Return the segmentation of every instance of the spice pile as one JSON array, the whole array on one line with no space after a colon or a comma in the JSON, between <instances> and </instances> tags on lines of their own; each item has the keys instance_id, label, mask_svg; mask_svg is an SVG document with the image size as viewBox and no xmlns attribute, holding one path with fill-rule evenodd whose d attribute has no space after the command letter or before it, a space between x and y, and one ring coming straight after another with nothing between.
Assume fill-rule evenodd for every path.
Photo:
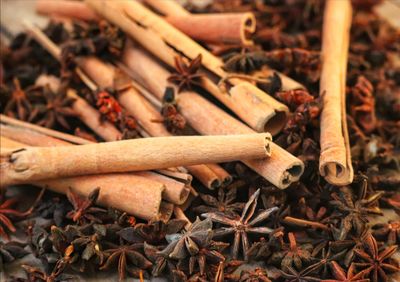
<instances>
[{"instance_id":1,"label":"spice pile","mask_svg":"<svg viewBox=\"0 0 400 282\"><path fill-rule=\"evenodd\" d=\"M117 25L103 19L91 9L82 2L63 1L71 10L46 11L38 0L38 10L52 16L43 33L55 46L38 39L41 30L28 26L28 32L15 36L8 45L1 45L1 146L54 146L92 143L153 136L230 134L232 130L218 131L232 121L239 133L251 133L257 126L251 118L253 112L240 112L241 103L247 101L235 89L235 80L245 81L276 98L275 115L278 102L289 109L287 121L271 128L273 139L272 156L282 148L292 155L286 160L294 168L262 173L253 161L198 165L159 171L74 177L35 182L42 189L28 209L21 208L24 198L10 196L4 187L0 192L0 270L5 270L9 264L29 254L36 256L42 263L41 267L22 264L26 277L7 277L8 281L65 281L80 273L109 272L118 274L120 280L133 276L142 280L155 275L175 281L389 281L400 269L395 256L400 239L400 219L387 221L383 212L400 214L400 33L373 12L374 1L352 1L353 7L345 92L348 131L354 177L350 185L332 185L320 173L320 117L325 93L320 87L322 64L321 55L325 1L303 0L215 0L204 6L187 5L181 15L174 15L156 1L143 1L169 22L197 40L214 55L223 60L223 71L216 73L205 66L210 58L197 52L191 59L185 52L171 60L159 57L166 66L139 47L140 39L135 42ZM218 32L229 30L233 38L201 33L196 35L186 25L199 23L204 16L212 24L216 14L237 27L232 12L256 22L256 26L246 25L243 39L222 23ZM15 241L12 233L26 232L26 242ZM117 199L130 188L140 194ZM135 21L141 29L149 23ZM216 119L216 124L208 125L207 119ZM29 217L42 218L40 225ZM384 223L370 224L378 218ZM151 34L143 32L144 41ZM235 119L248 123L249 128ZM65 194L57 194L44 188Z\"/></svg>"}]
</instances>

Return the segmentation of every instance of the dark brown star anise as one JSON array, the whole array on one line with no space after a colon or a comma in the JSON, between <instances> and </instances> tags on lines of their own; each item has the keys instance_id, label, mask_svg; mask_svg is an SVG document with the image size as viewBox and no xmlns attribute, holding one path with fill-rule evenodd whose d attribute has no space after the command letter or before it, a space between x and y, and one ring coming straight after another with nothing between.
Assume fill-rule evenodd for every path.
<instances>
[{"instance_id":1,"label":"dark brown star anise","mask_svg":"<svg viewBox=\"0 0 400 282\"><path fill-rule=\"evenodd\" d=\"M187 270L190 275L192 275L196 272L200 273L201 276L206 275L210 265L216 265L225 260L224 254L223 256L222 251L230 245L228 243L211 241L208 244L200 248L198 253L194 255L190 256L189 260L183 259L179 261L177 267L182 270ZM198 267L195 267L197 263Z\"/></svg>"},{"instance_id":2,"label":"dark brown star anise","mask_svg":"<svg viewBox=\"0 0 400 282\"><path fill-rule=\"evenodd\" d=\"M273 253L269 260L269 262L275 265L280 265L281 269L285 270L289 267L295 266L297 269L301 270L303 267L303 263L308 264L312 259L311 252L313 248L311 244L307 244L299 245L297 244L296 239L294 233L290 232L288 234L289 244L283 246L283 250Z\"/></svg>"},{"instance_id":3,"label":"dark brown star anise","mask_svg":"<svg viewBox=\"0 0 400 282\"><path fill-rule=\"evenodd\" d=\"M369 196L367 194L367 186L368 184L366 179L364 179L358 196L355 200L351 188L347 186L340 187L339 193L334 193L331 195L333 199L330 204L337 209L338 213L343 217L341 221L340 232L337 239L344 240L347 236L349 232L353 230L356 235L362 234L366 227L367 221L368 223L367 215L372 214L382 215L382 213L377 205L378 200L382 196L383 192L377 192Z\"/></svg>"},{"instance_id":4,"label":"dark brown star anise","mask_svg":"<svg viewBox=\"0 0 400 282\"><path fill-rule=\"evenodd\" d=\"M36 104L34 107L35 116L30 119L35 121L38 125L44 126L49 128L53 127L57 123L58 123L65 128L70 129L70 127L66 117L72 117L77 115L75 111L71 107L75 100L75 99L70 97L65 93L55 93L48 89L44 89L43 95L45 100L45 104Z\"/></svg>"},{"instance_id":5,"label":"dark brown star anise","mask_svg":"<svg viewBox=\"0 0 400 282\"><path fill-rule=\"evenodd\" d=\"M298 271L292 267L287 267L284 271L282 270L280 271L283 278L285 278L284 282L307 282L320 281L320 279L312 276L310 276L314 271L313 267L310 266L300 271Z\"/></svg>"},{"instance_id":6,"label":"dark brown star anise","mask_svg":"<svg viewBox=\"0 0 400 282\"><path fill-rule=\"evenodd\" d=\"M9 236L6 232L9 231L13 233L16 232L16 228L13 223L11 219L12 217L21 219L30 215L38 202L39 202L43 195L45 190L43 188L32 205L29 209L23 212L17 210L12 207L17 204L19 200L17 197L6 199L4 193L0 193L0 237L3 237L9 240Z\"/></svg>"},{"instance_id":7,"label":"dark brown star anise","mask_svg":"<svg viewBox=\"0 0 400 282\"><path fill-rule=\"evenodd\" d=\"M400 220L394 221L396 220L392 220L387 223L383 224L377 224L373 226L372 227L374 237L380 240L382 240L389 245L393 245L399 243L400 243Z\"/></svg>"},{"instance_id":8,"label":"dark brown star anise","mask_svg":"<svg viewBox=\"0 0 400 282\"><path fill-rule=\"evenodd\" d=\"M263 268L256 268L252 270L242 270L240 275L239 282L271 282L271 281L268 277L266 270Z\"/></svg>"},{"instance_id":9,"label":"dark brown star anise","mask_svg":"<svg viewBox=\"0 0 400 282\"><path fill-rule=\"evenodd\" d=\"M243 209L245 203L236 202L236 195L237 189L235 188L229 189L225 189L221 187L218 191L218 196L216 197L207 194L199 193L199 195L203 201L207 205L200 205L194 208L193 207L193 211L197 213L222 212L228 216L233 217L238 215L237 213Z\"/></svg>"},{"instance_id":10,"label":"dark brown star anise","mask_svg":"<svg viewBox=\"0 0 400 282\"><path fill-rule=\"evenodd\" d=\"M155 246L148 244L145 241L144 246L144 252L147 258L153 263L152 274L153 276L157 277L161 275L165 272L166 269L169 274L171 274L175 269L176 271L176 265L177 261L168 257L168 255L164 255L159 253L159 251L163 248L161 247Z\"/></svg>"},{"instance_id":11,"label":"dark brown star anise","mask_svg":"<svg viewBox=\"0 0 400 282\"><path fill-rule=\"evenodd\" d=\"M25 256L31 253L23 248L27 245L22 243L14 241L13 241L5 243L1 242L0 243L0 269L3 269L5 263L9 263L14 261L15 260Z\"/></svg>"},{"instance_id":12,"label":"dark brown star anise","mask_svg":"<svg viewBox=\"0 0 400 282\"><path fill-rule=\"evenodd\" d=\"M354 251L359 259L359 262L354 262L355 267L361 270L360 273L363 273L364 276L370 278L371 282L385 282L389 280L388 275L390 273L400 272L399 263L395 259L391 258L395 253L397 249L397 246L390 246L380 251L377 243L375 239L372 234L368 234L365 239L363 243L363 247Z\"/></svg>"},{"instance_id":13,"label":"dark brown star anise","mask_svg":"<svg viewBox=\"0 0 400 282\"><path fill-rule=\"evenodd\" d=\"M237 216L233 218L229 217L222 213L218 212L201 214L203 217L210 218L213 222L220 223L230 227L222 227L215 230L214 237L219 237L234 234L234 240L232 248L232 255L234 259L238 259L240 242L242 242L242 251L244 259L248 259L247 255L250 243L249 241L248 234L253 234L266 235L272 233L273 229L263 226L258 227L256 226L265 220L274 212L278 209L277 207L269 208L271 209L264 210L253 218L254 213L257 205L257 202L260 192L259 188L250 198L243 209L241 217Z\"/></svg>"},{"instance_id":14,"label":"dark brown star anise","mask_svg":"<svg viewBox=\"0 0 400 282\"><path fill-rule=\"evenodd\" d=\"M178 259L183 259L189 256L193 256L197 255L202 247L207 246L210 242L213 234L212 227L212 221L208 219L202 221L197 219L185 233L180 233L168 235L167 234L166 238L170 243L160 254L168 256L169 258Z\"/></svg>"},{"instance_id":15,"label":"dark brown star anise","mask_svg":"<svg viewBox=\"0 0 400 282\"><path fill-rule=\"evenodd\" d=\"M152 267L152 263L141 254L141 252L143 249L143 244L137 243L138 244L126 245L114 246L110 249L105 250L104 254L107 258L104 264L100 268L101 270L106 269L110 269L111 265L118 261L118 268L119 280L121 281L125 279L127 273L135 277L139 277L142 269L143 271Z\"/></svg>"},{"instance_id":16,"label":"dark brown star anise","mask_svg":"<svg viewBox=\"0 0 400 282\"><path fill-rule=\"evenodd\" d=\"M198 72L201 66L202 55L200 54L188 64L184 60L182 57L175 57L175 66L177 73L172 74L167 80L178 85L178 90L180 91L184 89L190 89L194 85L201 85L201 78L204 76Z\"/></svg>"},{"instance_id":17,"label":"dark brown star anise","mask_svg":"<svg viewBox=\"0 0 400 282\"><path fill-rule=\"evenodd\" d=\"M87 198L83 198L78 195L71 190L73 189L68 189L67 193L67 197L75 209L71 211L65 216L71 219L75 222L82 224L90 222L101 222L100 218L95 215L101 213L106 213L106 210L94 206L99 196L100 192L100 188L96 188L89 194Z\"/></svg>"},{"instance_id":18,"label":"dark brown star anise","mask_svg":"<svg viewBox=\"0 0 400 282\"><path fill-rule=\"evenodd\" d=\"M368 282L371 280L363 278L364 273L360 272L356 274L355 273L354 274L355 270L354 264L351 264L347 271L347 274L346 272L336 261L332 261L330 264L331 271L335 279L327 279L320 281L323 282Z\"/></svg>"},{"instance_id":19,"label":"dark brown star anise","mask_svg":"<svg viewBox=\"0 0 400 282\"><path fill-rule=\"evenodd\" d=\"M61 259L62 260L58 260L51 273L49 274L48 274L40 269L29 265L21 265L21 266L27 274L28 278L28 281L43 282L58 282L70 280L74 279L74 277L70 275L66 274L63 273L67 265L65 261Z\"/></svg>"},{"instance_id":20,"label":"dark brown star anise","mask_svg":"<svg viewBox=\"0 0 400 282\"><path fill-rule=\"evenodd\" d=\"M14 78L13 82L14 86L14 90L11 92L11 96L4 108L4 113L7 115L12 116L16 116L18 119L23 120L27 120L29 115L30 114L32 109L32 105L28 98L26 93L25 91L21 89L21 86L19 81L18 78Z\"/></svg>"}]
</instances>

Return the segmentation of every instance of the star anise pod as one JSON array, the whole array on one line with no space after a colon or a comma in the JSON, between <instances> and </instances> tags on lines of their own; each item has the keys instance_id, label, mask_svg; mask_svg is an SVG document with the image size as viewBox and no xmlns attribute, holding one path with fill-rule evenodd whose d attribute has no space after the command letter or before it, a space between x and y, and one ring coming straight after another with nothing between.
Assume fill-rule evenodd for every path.
<instances>
[{"instance_id":1,"label":"star anise pod","mask_svg":"<svg viewBox=\"0 0 400 282\"><path fill-rule=\"evenodd\" d=\"M368 234L365 239L365 242L363 242L362 248L354 250L356 254L359 259L359 262L353 262L357 269L361 269L361 273L365 276L370 278L371 282L385 282L389 280L388 275L390 273L400 272L399 262L392 258L391 258L395 253L397 249L397 246L390 246L380 251L377 244L376 239L371 235L373 234Z\"/></svg>"},{"instance_id":2,"label":"star anise pod","mask_svg":"<svg viewBox=\"0 0 400 282\"><path fill-rule=\"evenodd\" d=\"M383 193L379 192L375 193L370 196L367 195L367 180L364 178L359 195L355 200L352 190L348 186L340 187L339 193L334 193L331 195L333 199L330 204L337 209L338 213L343 217L341 221L340 233L338 235L338 239L341 240L345 239L350 231L353 229L356 235L360 235L365 229L368 221L367 216L369 214L376 214L381 215L382 213L376 204Z\"/></svg>"},{"instance_id":3,"label":"star anise pod","mask_svg":"<svg viewBox=\"0 0 400 282\"><path fill-rule=\"evenodd\" d=\"M337 261L341 261L345 255L346 251L347 250L341 250L343 251L337 253L333 253L330 247L326 248L322 248L322 250L318 253L322 253L318 257L314 257L313 260L316 261L316 262L309 266L314 269L314 272L319 273L322 277L326 277L328 273L329 268L327 267L333 262ZM315 250L315 248L312 253L313 256Z\"/></svg>"},{"instance_id":4,"label":"star anise pod","mask_svg":"<svg viewBox=\"0 0 400 282\"><path fill-rule=\"evenodd\" d=\"M75 222L77 222L81 225L88 222L101 222L101 220L96 214L102 213L106 213L106 210L94 206L99 196L100 192L100 188L96 188L89 194L87 198L83 198L78 195L71 190L73 189L68 189L67 193L67 197L75 209L71 211L65 216L71 219Z\"/></svg>"},{"instance_id":5,"label":"star anise pod","mask_svg":"<svg viewBox=\"0 0 400 282\"><path fill-rule=\"evenodd\" d=\"M299 106L304 103L314 101L314 96L310 95L308 91L303 89L293 89L295 90L282 91L276 92L275 96L280 100L290 107L293 111L294 110Z\"/></svg>"},{"instance_id":6,"label":"star anise pod","mask_svg":"<svg viewBox=\"0 0 400 282\"><path fill-rule=\"evenodd\" d=\"M29 115L32 110L32 105L28 98L28 97L25 91L21 89L21 86L19 81L18 78L14 78L13 82L14 84L14 89L11 93L11 96L4 108L4 112L6 115L15 116L19 119L22 120L27 120Z\"/></svg>"},{"instance_id":7,"label":"star anise pod","mask_svg":"<svg viewBox=\"0 0 400 282\"><path fill-rule=\"evenodd\" d=\"M214 281L216 282L233 281L237 281L239 278L237 274L234 274L239 267L244 263L243 261L235 260L228 260L230 261L224 260L226 261L221 261L217 267L214 265L209 266L211 267L214 278Z\"/></svg>"},{"instance_id":8,"label":"star anise pod","mask_svg":"<svg viewBox=\"0 0 400 282\"><path fill-rule=\"evenodd\" d=\"M386 223L376 224L372 226L372 230L374 237L379 239L382 240L389 245L393 245L399 243L400 243L400 222L398 219L397 221L393 220Z\"/></svg>"},{"instance_id":9,"label":"star anise pod","mask_svg":"<svg viewBox=\"0 0 400 282\"><path fill-rule=\"evenodd\" d=\"M29 281L42 282L60 282L74 279L74 277L70 275L66 274L63 273L67 265L67 263L63 260L59 260L56 264L51 273L49 274L42 270L38 268L28 265L21 265L21 266L27 274L28 278Z\"/></svg>"},{"instance_id":10,"label":"star anise pod","mask_svg":"<svg viewBox=\"0 0 400 282\"><path fill-rule=\"evenodd\" d=\"M312 258L311 253L313 246L309 244L298 245L296 241L295 235L291 232L288 233L289 244L284 246L282 250L277 252L273 253L269 260L269 262L275 265L280 265L281 269L284 270L294 265L299 270L303 268L303 264L307 264L311 262Z\"/></svg>"},{"instance_id":11,"label":"star anise pod","mask_svg":"<svg viewBox=\"0 0 400 282\"><path fill-rule=\"evenodd\" d=\"M141 254L143 248L143 244L137 243L138 244L126 245L114 246L110 249L105 250L104 254L107 258L104 264L100 268L100 270L109 269L111 265L118 261L118 268L119 280L121 281L125 279L127 273L135 277L139 277L140 273L140 270L145 270L151 268L152 263Z\"/></svg>"},{"instance_id":12,"label":"star anise pod","mask_svg":"<svg viewBox=\"0 0 400 282\"><path fill-rule=\"evenodd\" d=\"M194 255L190 256L189 260L185 259L180 260L177 265L178 269L185 270L192 276L196 271L202 276L207 274L210 267L210 265L216 265L225 260L224 254L223 256L222 251L230 245L228 243L211 241L208 244L200 248L198 253ZM195 267L197 263L198 267Z\"/></svg>"},{"instance_id":13,"label":"star anise pod","mask_svg":"<svg viewBox=\"0 0 400 282\"><path fill-rule=\"evenodd\" d=\"M173 259L172 259L168 257L170 256L161 254L160 251L164 247L160 246L155 246L148 244L145 241L144 246L144 252L147 258L153 263L152 274L153 276L157 277L164 273L167 269L167 273L171 274L175 269L176 271L176 265L177 261Z\"/></svg>"},{"instance_id":14,"label":"star anise pod","mask_svg":"<svg viewBox=\"0 0 400 282\"><path fill-rule=\"evenodd\" d=\"M180 91L184 89L190 89L194 85L201 85L201 78L204 76L198 72L201 66L202 55L200 54L188 64L184 60L182 57L175 57L175 65L177 73L172 74L167 80L178 85L178 90Z\"/></svg>"},{"instance_id":15,"label":"star anise pod","mask_svg":"<svg viewBox=\"0 0 400 282\"><path fill-rule=\"evenodd\" d=\"M134 243L145 242L149 244L158 244L164 241L166 235L175 234L181 231L187 222L185 220L177 219L172 219L165 223L164 221L160 221L150 222L146 224L142 223L138 223L133 227L129 227L125 228L118 232L121 238L125 240L130 243Z\"/></svg>"},{"instance_id":16,"label":"star anise pod","mask_svg":"<svg viewBox=\"0 0 400 282\"><path fill-rule=\"evenodd\" d=\"M222 188L219 188L217 198L207 194L199 193L200 197L206 205L200 205L192 209L194 212L198 213L221 212L231 217L237 216L237 213L243 209L245 203L236 202L236 196L237 188L226 189Z\"/></svg>"},{"instance_id":17,"label":"star anise pod","mask_svg":"<svg viewBox=\"0 0 400 282\"><path fill-rule=\"evenodd\" d=\"M346 272L336 261L332 261L330 264L331 271L335 279L327 279L320 281L323 282L368 282L371 280L363 278L364 274L363 272L358 272L360 273L355 274L355 269L354 264L351 264L347 271L347 274Z\"/></svg>"},{"instance_id":18,"label":"star anise pod","mask_svg":"<svg viewBox=\"0 0 400 282\"><path fill-rule=\"evenodd\" d=\"M195 256L199 252L202 247L207 246L210 242L213 234L212 227L212 221L208 219L201 221L198 218L185 233L180 233L168 235L166 237L168 241L170 241L169 245L162 251L160 253L174 259L183 259L189 256Z\"/></svg>"},{"instance_id":19,"label":"star anise pod","mask_svg":"<svg viewBox=\"0 0 400 282\"><path fill-rule=\"evenodd\" d=\"M45 87L43 94L45 100L45 104L35 104L33 111L35 115L29 119L34 121L39 125L44 126L50 128L54 126L57 122L65 128L70 129L69 123L66 118L69 117L73 117L77 115L75 111L71 107L75 100L75 99L68 96L66 92L60 93L54 93L49 89Z\"/></svg>"},{"instance_id":20,"label":"star anise pod","mask_svg":"<svg viewBox=\"0 0 400 282\"><path fill-rule=\"evenodd\" d=\"M229 217L222 213L218 212L210 213L206 213L201 216L209 218L213 221L229 227L222 227L215 230L214 237L219 237L234 234L234 240L232 248L232 255L234 259L237 259L239 252L239 245L242 241L242 252L246 261L248 258L247 253L250 246L248 234L253 234L266 235L272 233L274 230L267 227L258 227L256 226L265 220L274 212L279 208L275 207L263 211L253 218L254 213L257 205L257 202L260 192L259 188L250 198L243 209L241 217L237 216L233 218Z\"/></svg>"},{"instance_id":21,"label":"star anise pod","mask_svg":"<svg viewBox=\"0 0 400 282\"><path fill-rule=\"evenodd\" d=\"M298 271L294 268L292 267L288 267L284 270L280 270L282 278L285 278L284 282L307 282L320 281L320 279L312 276L310 276L314 271L314 267L308 266L310 267L305 268L300 271Z\"/></svg>"},{"instance_id":22,"label":"star anise pod","mask_svg":"<svg viewBox=\"0 0 400 282\"><path fill-rule=\"evenodd\" d=\"M271 282L271 281L268 277L268 275L265 269L261 268L256 268L252 270L242 270L240 275L239 282Z\"/></svg>"},{"instance_id":23,"label":"star anise pod","mask_svg":"<svg viewBox=\"0 0 400 282\"><path fill-rule=\"evenodd\" d=\"M45 190L43 188L35 200L31 207L27 210L23 212L17 210L12 207L17 204L19 200L17 197L6 199L4 193L0 193L0 237L5 237L3 238L9 239L9 235L6 233L9 231L13 233L16 232L16 228L10 218L17 218L21 219L26 217L30 215L33 211L36 205L40 200L43 195Z\"/></svg>"}]
</instances>

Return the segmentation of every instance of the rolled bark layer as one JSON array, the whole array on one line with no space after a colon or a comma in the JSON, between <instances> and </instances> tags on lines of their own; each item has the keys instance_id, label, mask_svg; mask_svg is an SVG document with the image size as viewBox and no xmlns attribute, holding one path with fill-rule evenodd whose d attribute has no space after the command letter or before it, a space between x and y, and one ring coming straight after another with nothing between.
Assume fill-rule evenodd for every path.
<instances>
[{"instance_id":1,"label":"rolled bark layer","mask_svg":"<svg viewBox=\"0 0 400 282\"><path fill-rule=\"evenodd\" d=\"M95 12L87 7L85 3L79 1L61 0L36 0L36 9L37 13L45 15L72 18L89 21L94 20L98 20L100 19Z\"/></svg>"},{"instance_id":2,"label":"rolled bark layer","mask_svg":"<svg viewBox=\"0 0 400 282\"><path fill-rule=\"evenodd\" d=\"M254 133L254 131L213 104L196 93L188 91L179 94L177 98L178 108L188 122L195 130L204 135L227 134L243 134ZM259 161L245 161L244 163L257 172L273 184L282 189L286 188L292 183L298 181L304 170L304 166L303 162L273 143L271 143L274 149L270 158ZM168 84L167 79L170 73L142 50L138 49L128 48L129 55L125 54L123 58L124 62L136 78L159 99L162 99L164 91ZM141 63L145 68L140 68Z\"/></svg>"},{"instance_id":3,"label":"rolled bark layer","mask_svg":"<svg viewBox=\"0 0 400 282\"><path fill-rule=\"evenodd\" d=\"M345 98L346 77L347 61L350 35L352 8L349 0L338 1L334 0L327 0L325 8L323 26L322 51L322 69L320 83L320 91L323 101L323 109L321 115L321 134L320 138L321 150L319 169L321 174L329 183L337 185L345 185L350 184L353 180L353 172L347 127Z\"/></svg>"},{"instance_id":4,"label":"rolled bark layer","mask_svg":"<svg viewBox=\"0 0 400 282\"><path fill-rule=\"evenodd\" d=\"M168 218L172 212L161 214L160 209L162 197L165 187L162 183L139 175L131 174L125 174L118 173L114 174L110 174L86 176L72 177L34 182L30 183L60 193L65 194L70 187L75 192L83 196L87 196L95 189L100 187L100 195L98 200L98 204L108 207L112 207L116 208L143 219L149 220L163 218ZM1 136L1 147L6 148L21 148L26 147L26 144L20 143Z\"/></svg>"},{"instance_id":5,"label":"rolled bark layer","mask_svg":"<svg viewBox=\"0 0 400 282\"><path fill-rule=\"evenodd\" d=\"M19 126L15 125L1 124L0 127L2 137L5 137L26 145L39 147L48 146L72 146L73 144L38 132L31 129L27 129L23 126L31 124L22 121ZM165 186L165 190L162 194L163 199L167 200L175 204L181 204L188 196L188 190L192 180L190 175L182 173L178 173L172 174L167 177L162 177L158 178L158 181ZM132 172L128 175L139 175L143 177L147 177L154 180L155 179L154 172L138 172L134 173ZM117 176L112 180L116 183L120 180ZM83 142L89 142L88 140L82 139ZM116 176L123 175L121 173ZM130 183L130 185L134 185L134 183ZM50 132L55 130L49 130ZM179 179L176 182L175 179Z\"/></svg>"},{"instance_id":6,"label":"rolled bark layer","mask_svg":"<svg viewBox=\"0 0 400 282\"><path fill-rule=\"evenodd\" d=\"M111 22L119 27L153 54L172 67L175 67L175 57L182 55L190 60L195 59L198 55L202 55L202 65L220 78L225 78L229 75L223 70L223 62L197 43L136 1L128 1L86 0L86 3L98 13ZM266 130L274 134L278 133L283 127L287 118L288 108L265 93L252 84L239 79L230 79L228 82L234 86L239 85L246 85L245 89L246 93L229 93L229 96L217 89L212 91L205 87L212 94L223 103L248 124L257 131L261 132ZM280 116L277 120L269 121L279 114ZM210 78L202 79L208 81L210 86ZM271 123L275 126L270 127ZM256 114L248 114L252 112ZM240 107L237 105L244 105Z\"/></svg>"},{"instance_id":7,"label":"rolled bark layer","mask_svg":"<svg viewBox=\"0 0 400 282\"><path fill-rule=\"evenodd\" d=\"M265 158L270 155L270 146L271 136L267 133L259 134L220 136L195 136L173 137L158 137L74 146L56 147L26 148L15 151L2 150L2 185L8 185L60 177L117 172L140 171L186 165L193 165L212 162L226 162L236 160Z\"/></svg>"}]
</instances>

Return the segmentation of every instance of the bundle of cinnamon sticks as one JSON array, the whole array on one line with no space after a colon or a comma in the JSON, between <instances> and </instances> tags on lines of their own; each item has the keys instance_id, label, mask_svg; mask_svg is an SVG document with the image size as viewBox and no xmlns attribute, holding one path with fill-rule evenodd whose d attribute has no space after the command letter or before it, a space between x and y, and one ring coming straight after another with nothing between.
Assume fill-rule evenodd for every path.
<instances>
[{"instance_id":1,"label":"bundle of cinnamon sticks","mask_svg":"<svg viewBox=\"0 0 400 282\"><path fill-rule=\"evenodd\" d=\"M104 120L100 111L70 85L65 94L72 100L71 108L77 118L105 142L96 142L1 115L1 186L29 183L63 193L70 187L80 194L87 195L97 187L101 187L100 204L115 207L144 219L169 218L175 205L179 207L198 192L190 185L193 176L211 190L231 182L232 177L219 163L240 161L278 188L284 189L299 180L304 170L304 162L274 143L271 136L278 134L287 124L289 108L258 87L254 77L229 73L224 67L224 62L210 51L217 44L253 46L251 36L256 26L254 14L248 12L231 14L191 14L173 1L86 0L82 2L67 0L37 0L37 11L67 26L73 18L84 22L95 21L100 25L105 20L122 30L127 38L119 61L106 61L94 55L73 57L74 73L90 91L97 92L109 88L115 89L115 100L137 124L136 128L142 138L123 140L125 133L110 120ZM336 40L324 37L321 88L324 104L321 123L321 173L331 184L349 184L352 180L352 168L347 143L343 96L351 13L348 1L328 1L325 14L324 34L330 34L332 29L337 28ZM167 118L162 114L168 89L176 95L176 110L190 126L190 136L175 136L162 121ZM37 27L27 24L28 33L50 54L63 64L63 50ZM175 70L179 72L198 59L198 73L183 74L195 81L196 88L181 89L180 85L173 84L171 78ZM305 89L302 85L280 73L284 90ZM40 84L58 89L65 87L59 79L42 76ZM338 134L343 135L336 144L330 144ZM203 95L209 93L217 103ZM341 25L334 27L333 22L337 22ZM269 68L268 73L275 73Z\"/></svg>"}]
</instances>

